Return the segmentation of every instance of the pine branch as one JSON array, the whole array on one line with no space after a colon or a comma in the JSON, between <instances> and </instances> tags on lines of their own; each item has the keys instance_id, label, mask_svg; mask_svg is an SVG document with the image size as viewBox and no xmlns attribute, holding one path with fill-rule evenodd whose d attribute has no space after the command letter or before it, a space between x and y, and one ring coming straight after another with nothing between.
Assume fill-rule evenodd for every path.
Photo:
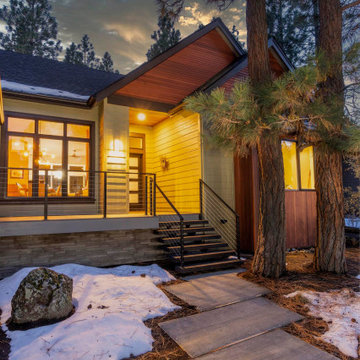
<instances>
[{"instance_id":1,"label":"pine branch","mask_svg":"<svg viewBox=\"0 0 360 360\"><path fill-rule=\"evenodd\" d=\"M347 4L343 6L342 6L341 10L344 11L355 6L360 5L360 0L356 0L358 1L355 1L351 3Z\"/></svg>"}]
</instances>

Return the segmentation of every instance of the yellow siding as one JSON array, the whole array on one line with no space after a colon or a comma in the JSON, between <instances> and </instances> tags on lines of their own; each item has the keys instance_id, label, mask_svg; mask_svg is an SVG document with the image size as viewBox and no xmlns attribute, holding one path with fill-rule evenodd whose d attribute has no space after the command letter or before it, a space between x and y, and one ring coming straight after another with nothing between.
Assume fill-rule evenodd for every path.
<instances>
[{"instance_id":1,"label":"yellow siding","mask_svg":"<svg viewBox=\"0 0 360 360\"><path fill-rule=\"evenodd\" d=\"M157 183L181 213L199 213L199 180L201 177L201 155L200 124L199 115L186 112L181 112L178 114L168 118L157 124L152 127L134 125L130 124L129 131L132 132L145 134L146 154L146 172L156 173L157 177ZM161 212L173 212L166 203L161 195L157 193L157 209ZM162 169L161 164L161 158L165 158L169 165L167 169Z\"/></svg>"},{"instance_id":2,"label":"yellow siding","mask_svg":"<svg viewBox=\"0 0 360 360\"><path fill-rule=\"evenodd\" d=\"M153 127L153 170L157 175L157 182L162 189L181 213L199 213L199 180L201 177L201 154L199 114L193 114L186 117L179 113L179 114L169 118L161 122ZM168 208L164 204L162 197L158 195L157 198L159 210ZM166 158L169 165L167 170L161 169L161 158Z\"/></svg>"}]
</instances>

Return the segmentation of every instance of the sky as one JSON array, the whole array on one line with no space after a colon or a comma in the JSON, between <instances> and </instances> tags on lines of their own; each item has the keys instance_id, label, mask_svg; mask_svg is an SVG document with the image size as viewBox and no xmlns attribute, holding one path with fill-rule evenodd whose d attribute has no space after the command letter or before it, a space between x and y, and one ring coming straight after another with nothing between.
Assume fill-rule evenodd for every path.
<instances>
[{"instance_id":1,"label":"sky","mask_svg":"<svg viewBox=\"0 0 360 360\"><path fill-rule=\"evenodd\" d=\"M58 21L58 37L62 40L64 49L72 42L78 43L84 34L88 34L98 56L102 56L105 51L109 51L114 61L114 67L124 74L146 61L146 52L154 41L149 37L157 27L158 14L155 0L50 0L53 8L52 13ZM227 10L220 12L215 6L205 5L205 0L185 0L185 6L175 27L180 30L183 38L198 29L199 24L208 24L212 18L220 16L230 29L235 24L240 31L239 36L241 41L245 41L246 36L244 0L235 0ZM0 0L0 6L9 4L9 0ZM0 31L4 31L4 24L0 24ZM64 56L64 51L61 56Z\"/></svg>"}]
</instances>

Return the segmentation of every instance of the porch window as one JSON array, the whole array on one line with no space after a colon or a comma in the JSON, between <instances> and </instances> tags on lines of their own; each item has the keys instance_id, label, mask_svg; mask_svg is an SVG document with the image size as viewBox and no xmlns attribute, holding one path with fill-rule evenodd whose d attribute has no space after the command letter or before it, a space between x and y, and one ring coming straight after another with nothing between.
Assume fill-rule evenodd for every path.
<instances>
[{"instance_id":1,"label":"porch window","mask_svg":"<svg viewBox=\"0 0 360 360\"><path fill-rule=\"evenodd\" d=\"M309 146L301 150L299 150L295 141L285 140L281 142L284 166L284 175L285 189L290 190L311 190L315 189L314 172L313 147Z\"/></svg>"},{"instance_id":2,"label":"porch window","mask_svg":"<svg viewBox=\"0 0 360 360\"><path fill-rule=\"evenodd\" d=\"M91 147L91 125L86 123L79 124L71 121L63 121L32 118L24 118L7 116L5 139L8 145L5 154L8 169L7 176L7 185L6 198L20 197L35 198L45 196L45 177L47 172L48 197L89 197L89 173L92 155L90 151Z\"/></svg>"}]
</instances>

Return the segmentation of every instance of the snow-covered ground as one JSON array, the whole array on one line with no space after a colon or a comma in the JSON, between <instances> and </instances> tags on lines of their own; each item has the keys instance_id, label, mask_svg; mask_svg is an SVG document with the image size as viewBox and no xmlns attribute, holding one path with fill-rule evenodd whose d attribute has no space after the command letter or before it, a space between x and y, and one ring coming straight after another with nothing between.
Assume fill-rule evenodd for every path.
<instances>
[{"instance_id":1,"label":"snow-covered ground","mask_svg":"<svg viewBox=\"0 0 360 360\"><path fill-rule=\"evenodd\" d=\"M309 314L315 317L320 317L328 323L329 330L321 336L321 339L334 345L344 354L358 359L358 336L360 336L360 294L347 289L339 291L324 292L304 291L297 291L286 296L289 297L300 295L309 301Z\"/></svg>"},{"instance_id":2,"label":"snow-covered ground","mask_svg":"<svg viewBox=\"0 0 360 360\"><path fill-rule=\"evenodd\" d=\"M153 339L149 328L144 325L143 320L163 315L177 308L156 285L162 282L166 282L174 279L170 274L156 265L146 266L121 266L107 269L103 269L73 264L67 264L51 268L54 270L72 277L74 282L73 301L77 311L70 318L55 324L36 328L24 331L8 331L6 324L1 326L11 340L11 347L10 360L45 360L54 359L59 360L80 359L84 360L119 359L151 351ZM34 268L24 268L13 275L0 281L0 307L3 312L0 320L3 324L11 315L11 300L22 279Z\"/></svg>"}]
</instances>

